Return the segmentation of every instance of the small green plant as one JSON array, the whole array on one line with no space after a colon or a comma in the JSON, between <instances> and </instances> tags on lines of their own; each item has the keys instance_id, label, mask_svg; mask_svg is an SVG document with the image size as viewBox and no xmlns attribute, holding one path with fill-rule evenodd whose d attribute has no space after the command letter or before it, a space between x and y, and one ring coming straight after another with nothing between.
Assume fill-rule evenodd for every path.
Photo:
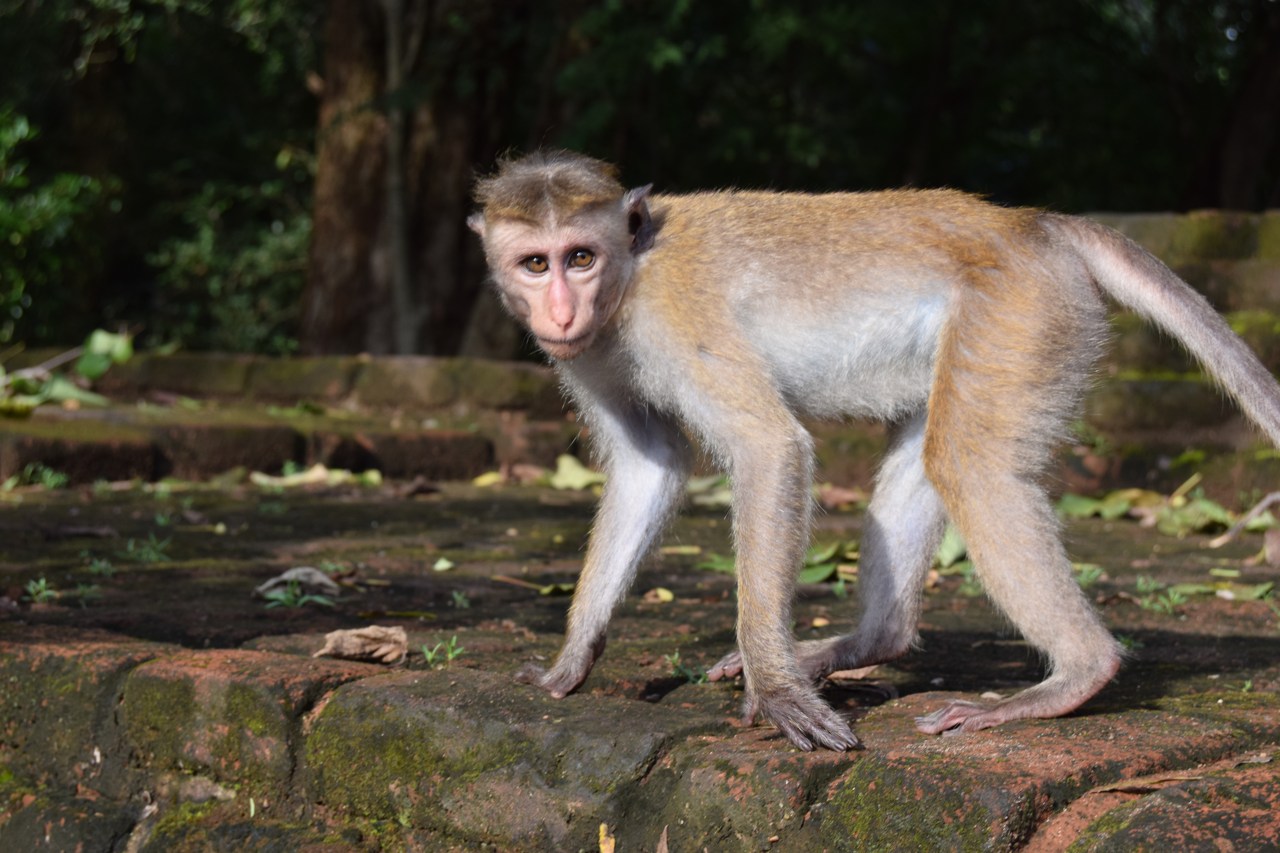
<instances>
[{"instance_id":1,"label":"small green plant","mask_svg":"<svg viewBox=\"0 0 1280 853\"><path fill-rule=\"evenodd\" d=\"M264 594L266 601L265 607L269 609L279 607L300 608L311 604L328 607L334 607L334 601L326 595L306 593L299 582L295 580L289 580L285 586L274 589Z\"/></svg>"},{"instance_id":2,"label":"small green plant","mask_svg":"<svg viewBox=\"0 0 1280 853\"><path fill-rule=\"evenodd\" d=\"M839 576L832 588L832 592L837 599L844 599L848 597L847 579L843 576Z\"/></svg>"},{"instance_id":3,"label":"small green plant","mask_svg":"<svg viewBox=\"0 0 1280 853\"><path fill-rule=\"evenodd\" d=\"M1138 595L1151 595L1163 589L1164 585L1149 576L1138 576L1135 583Z\"/></svg>"},{"instance_id":4,"label":"small green plant","mask_svg":"<svg viewBox=\"0 0 1280 853\"><path fill-rule=\"evenodd\" d=\"M285 502L280 500L265 500L258 503L257 508L258 513L262 515L282 515L286 513L288 508Z\"/></svg>"},{"instance_id":5,"label":"small green plant","mask_svg":"<svg viewBox=\"0 0 1280 853\"><path fill-rule=\"evenodd\" d=\"M1121 634L1117 634L1116 637L1117 640L1123 648L1129 651L1135 651L1143 648L1145 645L1142 641L1129 635Z\"/></svg>"},{"instance_id":6,"label":"small green plant","mask_svg":"<svg viewBox=\"0 0 1280 853\"><path fill-rule=\"evenodd\" d=\"M455 609L466 609L470 608L471 604L469 597L461 590L453 590L451 594L452 598L452 604Z\"/></svg>"},{"instance_id":7,"label":"small green plant","mask_svg":"<svg viewBox=\"0 0 1280 853\"><path fill-rule=\"evenodd\" d=\"M165 512L157 512L153 519L157 527L166 527L172 525L172 515Z\"/></svg>"},{"instance_id":8,"label":"small green plant","mask_svg":"<svg viewBox=\"0 0 1280 853\"><path fill-rule=\"evenodd\" d=\"M37 486L51 490L65 488L69 482L69 476L37 462L26 465L21 472L10 477L0 484L0 490L10 491L21 486Z\"/></svg>"},{"instance_id":9,"label":"small green plant","mask_svg":"<svg viewBox=\"0 0 1280 853\"><path fill-rule=\"evenodd\" d=\"M57 600L60 594L47 580L44 576L28 581L24 588L25 598L33 603L40 604L48 603Z\"/></svg>"},{"instance_id":10,"label":"small green plant","mask_svg":"<svg viewBox=\"0 0 1280 853\"><path fill-rule=\"evenodd\" d=\"M457 638L455 634L445 643L437 643L433 648L423 644L421 648L422 653L428 665L436 668L440 668L454 661L464 653L465 649L457 643Z\"/></svg>"},{"instance_id":11,"label":"small green plant","mask_svg":"<svg viewBox=\"0 0 1280 853\"><path fill-rule=\"evenodd\" d=\"M90 602L100 600L102 596L101 587L96 584L79 583L76 588L73 594L81 608L87 607Z\"/></svg>"},{"instance_id":12,"label":"small green plant","mask_svg":"<svg viewBox=\"0 0 1280 853\"><path fill-rule=\"evenodd\" d=\"M90 551L86 550L79 554L86 561L88 571L95 576L104 577L111 577L115 572L115 568L109 559L94 556Z\"/></svg>"},{"instance_id":13,"label":"small green plant","mask_svg":"<svg viewBox=\"0 0 1280 853\"><path fill-rule=\"evenodd\" d=\"M330 560L324 560L317 563L317 568L324 573L331 576L344 574L348 569L345 564Z\"/></svg>"},{"instance_id":14,"label":"small green plant","mask_svg":"<svg viewBox=\"0 0 1280 853\"><path fill-rule=\"evenodd\" d=\"M171 538L157 539L154 533L149 533L147 540L128 539L124 550L116 553L120 558L135 562L146 563L163 562L170 559L166 550L170 544Z\"/></svg>"},{"instance_id":15,"label":"small green plant","mask_svg":"<svg viewBox=\"0 0 1280 853\"><path fill-rule=\"evenodd\" d=\"M707 675L705 667L699 666L691 666L681 661L680 653L678 651L672 654L664 655L664 659L670 668L672 675L683 679L690 684L702 684L707 682Z\"/></svg>"},{"instance_id":16,"label":"small green plant","mask_svg":"<svg viewBox=\"0 0 1280 853\"><path fill-rule=\"evenodd\" d=\"M1136 582L1136 588L1139 595L1137 602L1142 609L1171 616L1178 606L1186 603L1188 596L1183 590L1169 587L1147 576L1140 576Z\"/></svg>"},{"instance_id":17,"label":"small green plant","mask_svg":"<svg viewBox=\"0 0 1280 853\"><path fill-rule=\"evenodd\" d=\"M1102 567L1095 564L1085 563L1082 563L1073 565L1077 582L1082 589L1087 589L1091 587L1101 580L1105 573Z\"/></svg>"}]
</instances>

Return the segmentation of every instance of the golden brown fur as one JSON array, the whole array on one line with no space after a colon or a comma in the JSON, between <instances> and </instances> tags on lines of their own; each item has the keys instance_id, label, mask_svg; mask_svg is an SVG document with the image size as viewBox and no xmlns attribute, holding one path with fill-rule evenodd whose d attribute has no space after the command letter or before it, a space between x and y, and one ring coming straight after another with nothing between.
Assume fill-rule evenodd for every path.
<instances>
[{"instance_id":1,"label":"golden brown fur","mask_svg":"<svg viewBox=\"0 0 1280 853\"><path fill-rule=\"evenodd\" d=\"M917 722L922 731L976 730L1014 719L1067 714L1103 687L1120 665L1120 651L1074 582L1053 511L1038 479L1080 403L1105 331L1104 290L1181 339L1274 441L1280 441L1280 387L1202 299L1144 250L1100 225L1036 211L1003 209L954 191L806 194L727 191L651 197L647 187L624 191L611 166L578 155L556 152L508 162L477 188L481 210L470 223L482 237L498 294L547 352L589 424L609 478L570 614L565 645L550 670L528 665L517 676L561 697L580 685L603 649L608 618L681 498L693 435L732 473L739 594L738 647L710 670L712 679L744 674L746 718L767 717L800 747L848 748L858 743L845 722L820 700L812 683L829 673L900 657L915 640L922 583L948 518L962 532L991 599L1050 661L1047 680L990 707L956 701ZM852 416L885 419L895 427L868 512L862 550L859 626L851 635L796 645L789 630L794 578L809 537L812 442L800 418Z\"/></svg>"}]
</instances>

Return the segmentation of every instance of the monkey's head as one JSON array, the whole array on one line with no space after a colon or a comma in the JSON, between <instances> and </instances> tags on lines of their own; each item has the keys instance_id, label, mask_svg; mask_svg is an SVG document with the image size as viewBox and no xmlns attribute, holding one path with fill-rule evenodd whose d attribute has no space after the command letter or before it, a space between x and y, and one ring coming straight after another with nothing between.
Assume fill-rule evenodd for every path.
<instances>
[{"instance_id":1,"label":"monkey's head","mask_svg":"<svg viewBox=\"0 0 1280 853\"><path fill-rule=\"evenodd\" d=\"M528 328L542 349L555 360L570 360L584 352L616 312L632 276L637 256L652 246L655 230L646 202L651 186L624 191L612 165L572 152L548 151L501 162L495 175L478 180L475 196L482 210L468 218L468 226L481 236L488 264L504 306Z\"/></svg>"}]
</instances>

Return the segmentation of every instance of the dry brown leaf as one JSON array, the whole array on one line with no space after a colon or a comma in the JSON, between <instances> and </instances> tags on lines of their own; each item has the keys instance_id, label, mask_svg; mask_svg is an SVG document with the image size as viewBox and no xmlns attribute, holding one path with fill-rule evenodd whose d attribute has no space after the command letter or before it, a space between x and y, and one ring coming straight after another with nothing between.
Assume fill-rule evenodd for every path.
<instances>
[{"instance_id":1,"label":"dry brown leaf","mask_svg":"<svg viewBox=\"0 0 1280 853\"><path fill-rule=\"evenodd\" d=\"M399 662L406 657L408 649L407 634L403 627L386 627L377 625L354 629L338 630L326 634L324 647L313 654L313 658L324 656L352 660L365 660L388 664Z\"/></svg>"}]
</instances>

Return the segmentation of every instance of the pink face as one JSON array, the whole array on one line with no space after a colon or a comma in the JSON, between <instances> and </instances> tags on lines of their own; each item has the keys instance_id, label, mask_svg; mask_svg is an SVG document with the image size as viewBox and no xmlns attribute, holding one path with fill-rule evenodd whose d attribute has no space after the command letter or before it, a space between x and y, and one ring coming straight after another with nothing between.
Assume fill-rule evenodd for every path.
<instances>
[{"instance_id":1,"label":"pink face","mask_svg":"<svg viewBox=\"0 0 1280 853\"><path fill-rule=\"evenodd\" d=\"M609 259L599 231L573 227L545 228L514 221L501 220L482 224L484 241L491 269L509 308L527 327L547 354L558 360L569 360L581 354L593 341L600 327L608 318L600 315L610 280Z\"/></svg>"}]
</instances>

